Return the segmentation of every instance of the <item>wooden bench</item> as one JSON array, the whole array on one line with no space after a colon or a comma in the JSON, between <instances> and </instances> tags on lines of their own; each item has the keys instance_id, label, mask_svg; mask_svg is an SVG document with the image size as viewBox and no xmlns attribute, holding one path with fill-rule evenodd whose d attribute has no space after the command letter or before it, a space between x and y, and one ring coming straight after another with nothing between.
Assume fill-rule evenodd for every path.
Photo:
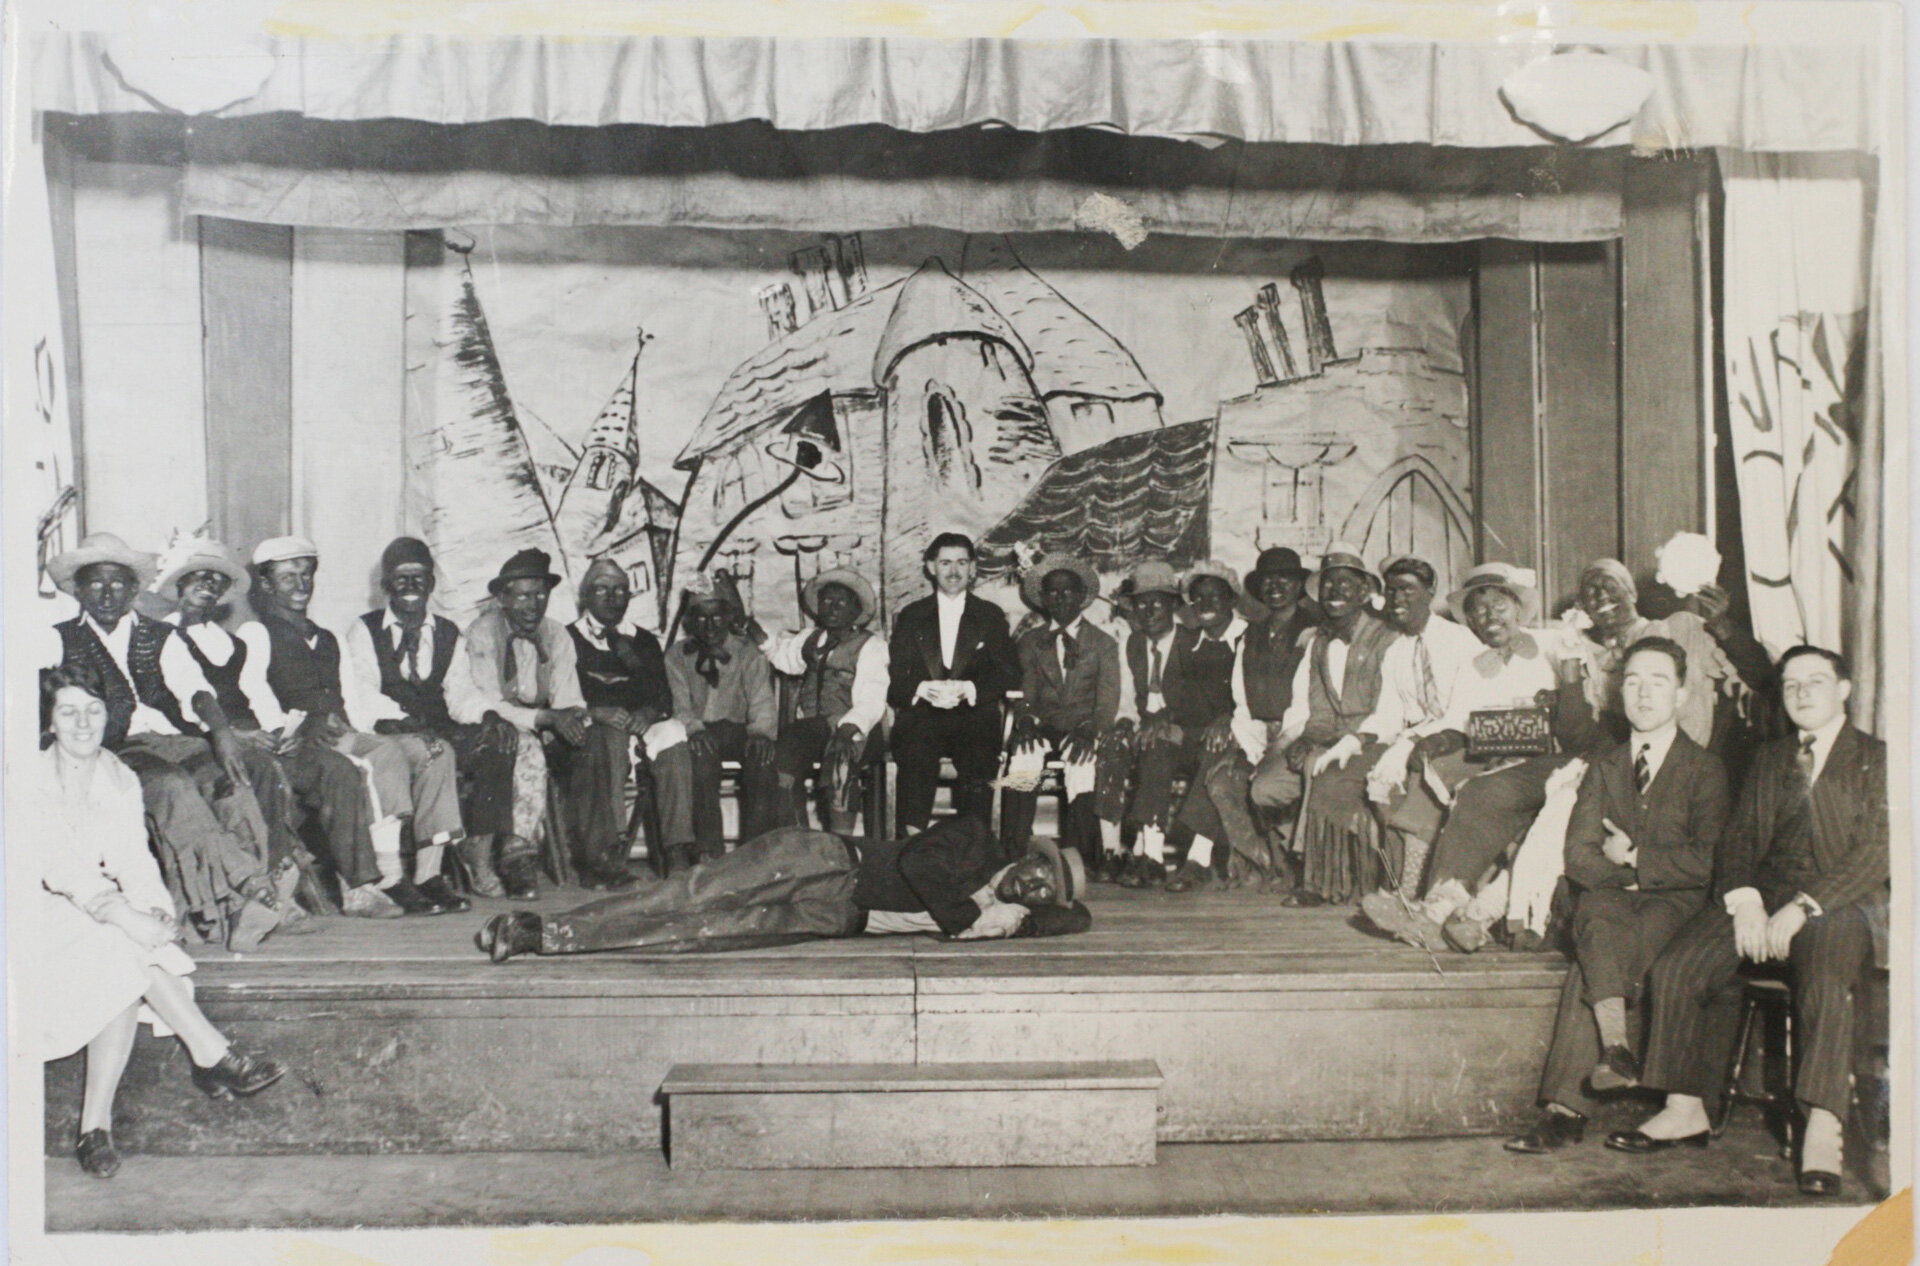
<instances>
[{"instance_id":1,"label":"wooden bench","mask_svg":"<svg viewBox=\"0 0 1920 1266\"><path fill-rule=\"evenodd\" d=\"M665 1077L670 1165L678 1170L743 1169L1154 1165L1161 1072L1153 1060L1124 1061L909 1064L675 1064Z\"/></svg>"}]
</instances>

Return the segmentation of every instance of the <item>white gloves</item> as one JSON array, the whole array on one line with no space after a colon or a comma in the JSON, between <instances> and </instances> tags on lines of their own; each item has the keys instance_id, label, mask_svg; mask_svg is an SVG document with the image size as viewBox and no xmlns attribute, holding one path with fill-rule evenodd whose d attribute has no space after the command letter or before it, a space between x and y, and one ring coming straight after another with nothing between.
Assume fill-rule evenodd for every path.
<instances>
[{"instance_id":1,"label":"white gloves","mask_svg":"<svg viewBox=\"0 0 1920 1266\"><path fill-rule=\"evenodd\" d=\"M1011 936L1021 927L1030 912L1025 905L997 901L985 907L980 915L971 926L956 935L955 939L1003 939Z\"/></svg>"},{"instance_id":2,"label":"white gloves","mask_svg":"<svg viewBox=\"0 0 1920 1266\"><path fill-rule=\"evenodd\" d=\"M1332 764L1344 769L1351 759L1361 751L1363 745L1361 739L1355 735L1347 735L1338 740L1315 760L1311 768L1311 775L1318 776Z\"/></svg>"}]
</instances>

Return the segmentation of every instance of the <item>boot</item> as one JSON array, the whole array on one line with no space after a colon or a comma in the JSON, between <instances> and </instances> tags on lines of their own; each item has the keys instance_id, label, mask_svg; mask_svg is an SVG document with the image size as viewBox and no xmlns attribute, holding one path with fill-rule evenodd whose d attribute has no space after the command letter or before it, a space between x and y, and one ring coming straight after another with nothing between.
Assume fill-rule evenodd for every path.
<instances>
[{"instance_id":1,"label":"boot","mask_svg":"<svg viewBox=\"0 0 1920 1266\"><path fill-rule=\"evenodd\" d=\"M538 852L532 843L514 833L500 837L496 871L507 897L517 901L529 901L537 899L539 894L539 875Z\"/></svg>"},{"instance_id":2,"label":"boot","mask_svg":"<svg viewBox=\"0 0 1920 1266\"><path fill-rule=\"evenodd\" d=\"M492 862L494 837L490 835L464 837L456 842L450 852L463 883L474 895L486 898L500 898L507 895Z\"/></svg>"},{"instance_id":3,"label":"boot","mask_svg":"<svg viewBox=\"0 0 1920 1266\"><path fill-rule=\"evenodd\" d=\"M541 941L541 921L539 915L524 911L516 911L509 914L498 915L489 920L475 936L475 945L495 963L503 963L517 954L538 952Z\"/></svg>"}]
</instances>

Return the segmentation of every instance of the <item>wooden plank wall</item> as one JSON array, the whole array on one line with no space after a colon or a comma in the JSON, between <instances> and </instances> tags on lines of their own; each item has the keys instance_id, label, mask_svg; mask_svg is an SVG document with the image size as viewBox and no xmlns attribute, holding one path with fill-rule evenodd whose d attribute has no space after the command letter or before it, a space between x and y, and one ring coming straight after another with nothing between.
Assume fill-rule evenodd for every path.
<instances>
[{"instance_id":1,"label":"wooden plank wall","mask_svg":"<svg viewBox=\"0 0 1920 1266\"><path fill-rule=\"evenodd\" d=\"M208 508L215 535L243 554L262 538L288 532L291 521L292 473L292 228L209 218L200 219L206 413Z\"/></svg>"},{"instance_id":2,"label":"wooden plank wall","mask_svg":"<svg viewBox=\"0 0 1920 1266\"><path fill-rule=\"evenodd\" d=\"M1653 550L1677 531L1706 531L1705 311L1701 300L1702 238L1698 216L1711 174L1710 159L1657 157L1629 159L1622 236L1617 242L1553 244L1484 241L1477 245L1474 402L1478 557L1535 567L1549 609L1571 598L1582 567L1599 556L1622 557L1645 584L1653 576Z\"/></svg>"}]
</instances>

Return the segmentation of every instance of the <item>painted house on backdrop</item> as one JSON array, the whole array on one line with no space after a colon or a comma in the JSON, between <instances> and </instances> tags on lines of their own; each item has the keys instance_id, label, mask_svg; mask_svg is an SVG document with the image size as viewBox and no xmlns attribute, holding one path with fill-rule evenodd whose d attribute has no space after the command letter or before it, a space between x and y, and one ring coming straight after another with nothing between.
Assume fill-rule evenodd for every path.
<instances>
[{"instance_id":1,"label":"painted house on backdrop","mask_svg":"<svg viewBox=\"0 0 1920 1266\"><path fill-rule=\"evenodd\" d=\"M830 247L797 256L811 317L799 324L791 287L778 285L760 291L773 342L731 374L675 465L690 472L673 564L675 581L724 567L763 620L798 622L798 587L825 567L848 566L878 580L882 609L888 613L924 590L920 554L930 536L950 529L978 537L1009 513L1064 449L1096 433L1098 427L1159 427L1159 396L1126 350L1021 264L1004 243L962 282L936 257L902 280L864 293L865 271L846 268L849 239L832 239ZM825 266L832 284L816 284L813 274Z\"/></svg>"},{"instance_id":2,"label":"painted house on backdrop","mask_svg":"<svg viewBox=\"0 0 1920 1266\"><path fill-rule=\"evenodd\" d=\"M1253 392L1222 401L1215 418L1110 439L1059 460L1014 511L981 539L982 592L1012 607L1022 554L1062 551L1087 559L1101 572L1107 593L1140 557L1161 557L1182 568L1209 556L1249 571L1260 549L1287 545L1310 559L1336 539L1358 542L1370 562L1406 552L1432 561L1443 593L1473 562L1466 387L1458 347L1427 346L1429 322L1387 320L1382 337L1422 345L1365 347L1356 356L1339 356L1325 305L1318 260L1294 269L1300 358L1296 360L1277 286L1267 285L1234 321L1246 339L1257 385Z\"/></svg>"}]
</instances>

